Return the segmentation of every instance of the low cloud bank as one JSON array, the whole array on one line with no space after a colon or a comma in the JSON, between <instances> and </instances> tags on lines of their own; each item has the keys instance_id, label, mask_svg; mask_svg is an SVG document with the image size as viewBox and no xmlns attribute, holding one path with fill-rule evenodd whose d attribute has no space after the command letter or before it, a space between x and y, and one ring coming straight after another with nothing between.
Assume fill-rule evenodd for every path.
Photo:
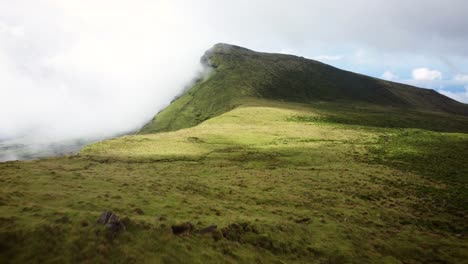
<instances>
[{"instance_id":1,"label":"low cloud bank","mask_svg":"<svg viewBox=\"0 0 468 264\"><path fill-rule=\"evenodd\" d=\"M212 44L208 41L197 41L191 44L189 39L196 39L197 35L193 30L175 22L181 17L161 17L164 13L151 14L145 11L145 6L132 7L118 2L112 6L77 2L68 5L52 2L45 4L18 1L4 8L16 16L9 16L0 3L0 52L0 92L2 99L0 110L0 161L68 152L85 143L134 131L152 118L155 113L169 103L202 68L199 59L205 49ZM165 9L164 4L151 4L151 10ZM34 9L42 15L27 14Z\"/></svg>"}]
</instances>

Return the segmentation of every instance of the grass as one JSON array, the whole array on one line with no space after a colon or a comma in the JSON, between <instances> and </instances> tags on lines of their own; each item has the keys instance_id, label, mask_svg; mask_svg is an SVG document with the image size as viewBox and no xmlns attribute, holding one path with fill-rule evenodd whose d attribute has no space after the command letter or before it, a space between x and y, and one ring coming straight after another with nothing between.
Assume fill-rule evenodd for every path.
<instances>
[{"instance_id":1,"label":"grass","mask_svg":"<svg viewBox=\"0 0 468 264\"><path fill-rule=\"evenodd\" d=\"M205 121L196 126L172 132L126 136L89 145L76 156L29 161L0 163L0 263L38 262L127 263L131 262L164 263L463 263L468 257L467 226L466 222L468 137L466 117L442 114L405 112L389 107L316 102L308 104L246 99L242 106ZM98 215L109 208L126 220L127 230L111 239L107 237L105 228L96 224ZM190 221L198 230L214 224L224 236L201 235L194 232L182 235L173 234L171 225ZM423 121L419 123L410 122L411 118Z\"/></svg>"},{"instance_id":2,"label":"grass","mask_svg":"<svg viewBox=\"0 0 468 264\"><path fill-rule=\"evenodd\" d=\"M458 124L442 120L447 114L468 115L468 107L460 103L429 89L422 89L410 86L377 79L370 77L341 70L319 62L289 55L262 53L226 44L217 44L203 56L202 60L206 66L214 68L209 75L202 78L187 91L174 101L142 129L140 133L145 134L172 131L184 128L192 127L204 121L232 110L237 107L259 99L301 103L326 102L334 108L336 104L355 106L369 114L368 110L378 109L376 116L371 116L367 121L382 123L378 118L382 111L397 114L393 116L394 120L388 120L389 115L381 116L385 122L389 122L393 125L399 125L403 122L408 126L415 126L433 129L433 127L422 122L431 118L439 121L436 128L444 128L444 123L450 126ZM355 114L353 122L360 117L361 113L351 109ZM361 106L372 104L371 109L362 109ZM422 112L423 118L418 117Z\"/></svg>"}]
</instances>

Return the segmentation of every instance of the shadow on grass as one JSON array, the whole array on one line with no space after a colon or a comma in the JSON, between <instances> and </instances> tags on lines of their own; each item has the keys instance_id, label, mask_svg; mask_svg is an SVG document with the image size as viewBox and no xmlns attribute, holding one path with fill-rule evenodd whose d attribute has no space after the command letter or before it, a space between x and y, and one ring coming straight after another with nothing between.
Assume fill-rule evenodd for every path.
<instances>
[{"instance_id":1,"label":"shadow on grass","mask_svg":"<svg viewBox=\"0 0 468 264\"><path fill-rule=\"evenodd\" d=\"M453 132L468 133L468 117L460 115L452 115L436 112L429 112L417 111L409 109L403 109L370 105L354 105L351 103L344 103L321 102L321 103L312 103L311 108L318 110L321 116L317 116L301 115L292 117L287 120L297 122L326 123L330 123L348 125L354 125L370 127L389 128L413 128L444 132Z\"/></svg>"},{"instance_id":2,"label":"shadow on grass","mask_svg":"<svg viewBox=\"0 0 468 264\"><path fill-rule=\"evenodd\" d=\"M386 135L381 136L376 144L368 148L372 156L372 161L381 164L420 175L428 179L437 181L443 184L445 188L437 188L425 186L420 186L419 191L422 197L432 197L435 204L439 207L443 208L448 212L461 216L468 214L468 178L468 165L466 157L468 157L468 136L460 134L442 134L429 131L417 130L404 130L394 134Z\"/></svg>"}]
</instances>

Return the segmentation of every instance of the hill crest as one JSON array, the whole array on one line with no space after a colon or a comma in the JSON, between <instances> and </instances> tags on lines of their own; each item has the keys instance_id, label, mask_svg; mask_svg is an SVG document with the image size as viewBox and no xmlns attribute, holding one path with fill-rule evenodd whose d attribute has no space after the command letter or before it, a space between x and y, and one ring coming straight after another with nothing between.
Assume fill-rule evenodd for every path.
<instances>
[{"instance_id":1,"label":"hill crest","mask_svg":"<svg viewBox=\"0 0 468 264\"><path fill-rule=\"evenodd\" d=\"M431 90L383 80L339 69L320 62L292 55L258 52L238 46L218 43L204 53L200 60L202 64L213 69L208 77L195 83L192 87L179 97L174 100L167 108L160 112L142 129L140 133L151 133L165 131L171 131L196 125L208 119L226 112L254 100L269 100L308 104L321 101L328 102L338 102L342 104L368 104L415 111L443 113L468 116L468 106Z\"/></svg>"}]
</instances>

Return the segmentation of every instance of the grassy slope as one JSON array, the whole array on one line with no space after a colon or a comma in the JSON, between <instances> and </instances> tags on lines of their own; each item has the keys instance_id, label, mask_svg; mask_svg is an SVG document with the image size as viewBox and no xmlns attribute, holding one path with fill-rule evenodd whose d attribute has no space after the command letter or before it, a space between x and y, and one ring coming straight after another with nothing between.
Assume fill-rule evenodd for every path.
<instances>
[{"instance_id":1,"label":"grassy slope","mask_svg":"<svg viewBox=\"0 0 468 264\"><path fill-rule=\"evenodd\" d=\"M432 263L461 263L468 258L467 222L468 164L468 123L466 117L439 114L445 118L434 119L433 114L421 115L417 112L401 112L395 109L362 104L344 105L333 103L302 104L249 99L240 107L204 122L197 126L173 132L127 136L91 145L82 150L80 156L33 161L0 163L0 263L42 261L99 263L108 261L162 263L186 262L195 263ZM220 228L237 223L247 223L248 227L218 241L196 234L182 236L172 235L170 224L190 221L199 229L215 223ZM128 230L112 240L106 239L103 228L95 224L98 215L107 208L129 218ZM421 124L412 124L417 115Z\"/></svg>"},{"instance_id":2,"label":"grassy slope","mask_svg":"<svg viewBox=\"0 0 468 264\"><path fill-rule=\"evenodd\" d=\"M433 113L436 120L440 115L434 112L443 112L468 116L468 106L455 101L432 90L416 88L410 86L377 79L341 70L319 62L289 55L261 53L238 47L225 44L217 44L203 56L202 62L215 68L209 77L197 83L193 87L160 113L141 130L142 134L164 131L171 131L183 128L191 127L203 121L226 112L240 105L244 105L258 99L271 99L284 101L309 103L319 101L334 101L343 104L371 104L414 111L421 110L427 115ZM409 122L419 122L416 114Z\"/></svg>"}]
</instances>

